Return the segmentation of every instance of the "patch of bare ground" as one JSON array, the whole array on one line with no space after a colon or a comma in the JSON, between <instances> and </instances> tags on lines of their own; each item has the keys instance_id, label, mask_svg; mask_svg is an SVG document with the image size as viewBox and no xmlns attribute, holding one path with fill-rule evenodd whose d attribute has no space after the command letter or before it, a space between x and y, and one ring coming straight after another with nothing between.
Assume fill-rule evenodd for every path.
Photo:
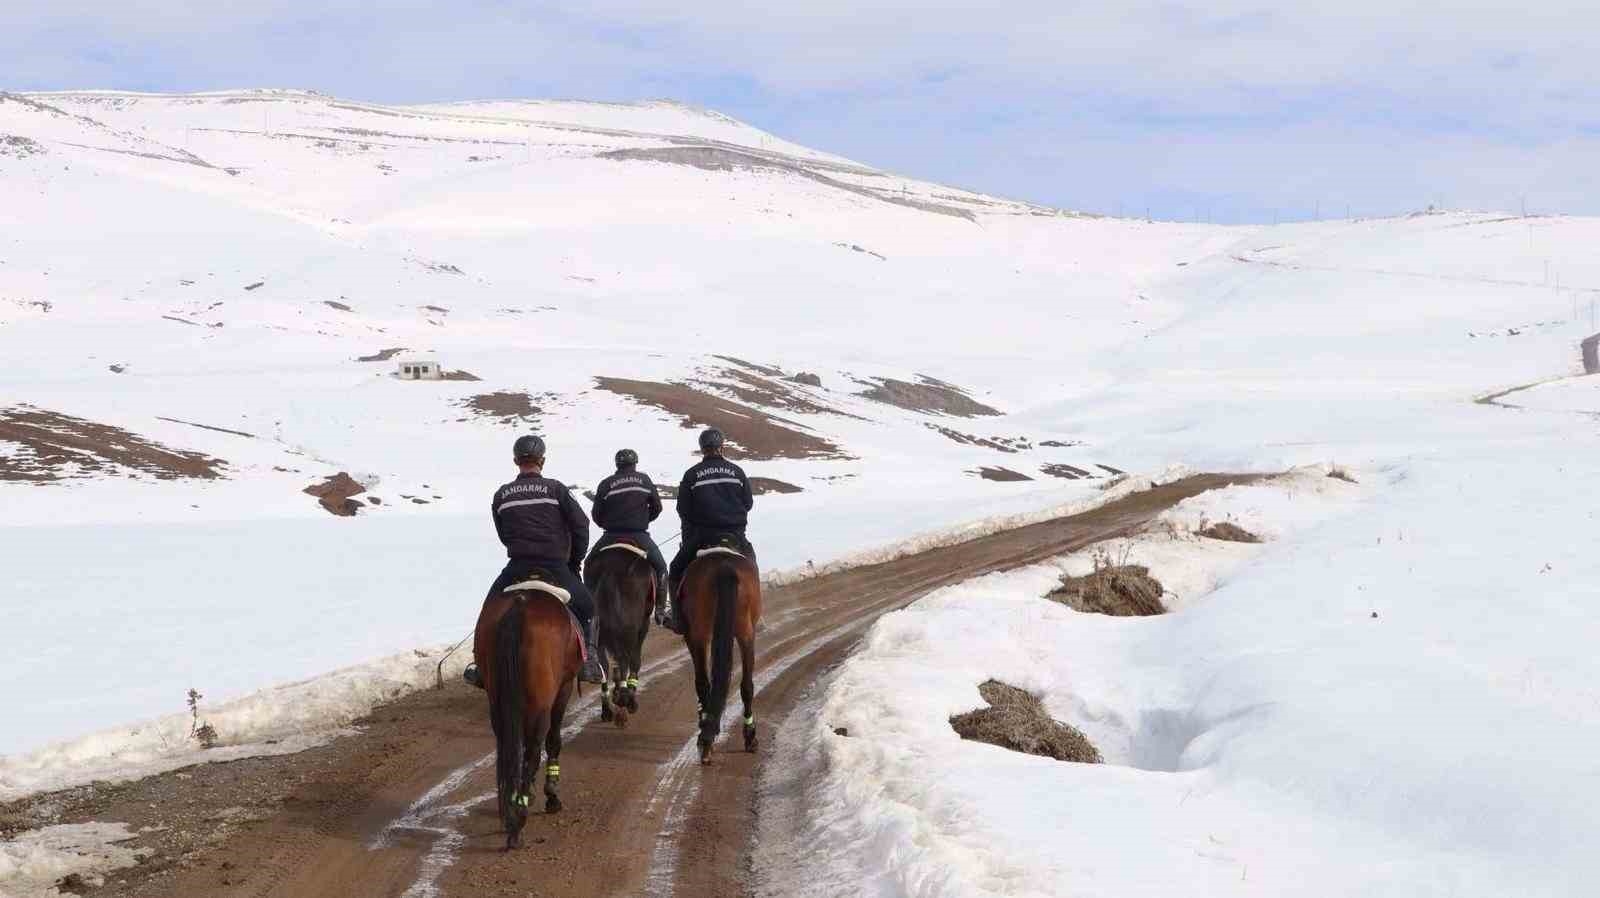
<instances>
[{"instance_id":1,"label":"patch of bare ground","mask_svg":"<svg viewBox=\"0 0 1600 898\"><path fill-rule=\"evenodd\" d=\"M1040 443L1040 447L1051 448L1069 448L1082 445L1082 443L1077 441L1071 441L1047 440Z\"/></svg>"},{"instance_id":2,"label":"patch of bare ground","mask_svg":"<svg viewBox=\"0 0 1600 898\"><path fill-rule=\"evenodd\" d=\"M371 355L357 357L356 361L361 362L382 362L391 360L401 353L406 351L406 347L394 347L381 350Z\"/></svg>"},{"instance_id":3,"label":"patch of bare ground","mask_svg":"<svg viewBox=\"0 0 1600 898\"><path fill-rule=\"evenodd\" d=\"M1001 416L1003 412L973 400L962 388L918 374L919 382L915 383L888 378L875 378L864 382L875 384L858 395L914 412L942 414L958 417Z\"/></svg>"},{"instance_id":4,"label":"patch of bare ground","mask_svg":"<svg viewBox=\"0 0 1600 898\"><path fill-rule=\"evenodd\" d=\"M1218 540L1245 543L1262 543L1261 537L1232 522L1224 521L1206 525L1195 531L1202 537Z\"/></svg>"},{"instance_id":5,"label":"patch of bare ground","mask_svg":"<svg viewBox=\"0 0 1600 898\"><path fill-rule=\"evenodd\" d=\"M1093 572L1083 576L1063 575L1059 586L1047 594L1047 598L1082 612L1104 614L1112 616L1149 616L1163 614L1166 610L1161 600L1165 590L1145 566L1113 562L1109 555L1102 552L1095 555Z\"/></svg>"},{"instance_id":6,"label":"patch of bare ground","mask_svg":"<svg viewBox=\"0 0 1600 898\"><path fill-rule=\"evenodd\" d=\"M1333 466L1328 472L1327 477L1354 484L1358 482L1346 469L1340 466Z\"/></svg>"},{"instance_id":7,"label":"patch of bare ground","mask_svg":"<svg viewBox=\"0 0 1600 898\"><path fill-rule=\"evenodd\" d=\"M1103 763L1101 754L1082 732L1050 717L1039 696L991 678L979 686L979 693L990 706L953 716L949 720L953 729L964 739L982 742L1025 754L1078 763Z\"/></svg>"},{"instance_id":8,"label":"patch of bare ground","mask_svg":"<svg viewBox=\"0 0 1600 898\"><path fill-rule=\"evenodd\" d=\"M912 198L897 190L882 190L843 181L825 175L810 166L776 156L756 154L728 148L701 145L618 149L598 153L599 158L626 161L648 161L689 166L709 171L762 170L787 172L833 188L894 205L975 221L975 215L966 209Z\"/></svg>"},{"instance_id":9,"label":"patch of bare ground","mask_svg":"<svg viewBox=\"0 0 1600 898\"><path fill-rule=\"evenodd\" d=\"M993 449L1000 452L1013 454L1031 449L1032 445L1026 437L1011 438L996 436L986 438L962 432L925 421L924 426L958 443Z\"/></svg>"},{"instance_id":10,"label":"patch of bare ground","mask_svg":"<svg viewBox=\"0 0 1600 898\"><path fill-rule=\"evenodd\" d=\"M306 487L303 492L317 498L322 507L336 516L355 516L359 511L363 504L351 497L365 492L365 487L344 472L340 472L327 478L323 482Z\"/></svg>"},{"instance_id":11,"label":"patch of bare ground","mask_svg":"<svg viewBox=\"0 0 1600 898\"><path fill-rule=\"evenodd\" d=\"M756 495L777 494L794 494L804 491L801 487L777 479L764 477L750 477L752 493Z\"/></svg>"},{"instance_id":12,"label":"patch of bare ground","mask_svg":"<svg viewBox=\"0 0 1600 898\"><path fill-rule=\"evenodd\" d=\"M480 416L497 419L502 423L517 425L534 422L544 409L535 404L531 395L524 392L498 391L490 393L480 394L469 397L458 404Z\"/></svg>"},{"instance_id":13,"label":"patch of bare ground","mask_svg":"<svg viewBox=\"0 0 1600 898\"><path fill-rule=\"evenodd\" d=\"M106 425L27 405L0 409L0 444L12 444L14 448L0 456L0 481L44 483L65 479L104 476L126 469L150 474L159 479L217 479L224 475L225 462L198 452L186 452L172 449L115 426Z\"/></svg>"},{"instance_id":14,"label":"patch of bare ground","mask_svg":"<svg viewBox=\"0 0 1600 898\"><path fill-rule=\"evenodd\" d=\"M729 440L729 456L736 459L767 460L778 458L848 458L839 446L823 438L801 430L803 425L770 415L758 409L708 394L684 385L598 376L596 383L600 389L630 398L638 403L663 410L682 419L681 426L687 429L712 426L721 429Z\"/></svg>"},{"instance_id":15,"label":"patch of bare ground","mask_svg":"<svg viewBox=\"0 0 1600 898\"><path fill-rule=\"evenodd\" d=\"M338 311L349 312L353 311L352 307L342 302L330 300L324 300L323 304Z\"/></svg>"},{"instance_id":16,"label":"patch of bare ground","mask_svg":"<svg viewBox=\"0 0 1600 898\"><path fill-rule=\"evenodd\" d=\"M821 388L822 384L820 376L814 373L801 371L785 379L789 381L806 386Z\"/></svg>"},{"instance_id":17,"label":"patch of bare ground","mask_svg":"<svg viewBox=\"0 0 1600 898\"><path fill-rule=\"evenodd\" d=\"M782 377L786 374L782 369L772 366L750 362L736 357L724 355L714 355L713 357L726 361L740 367L749 369L767 377L777 378Z\"/></svg>"},{"instance_id":18,"label":"patch of bare ground","mask_svg":"<svg viewBox=\"0 0 1600 898\"><path fill-rule=\"evenodd\" d=\"M737 369L721 369L714 374L720 379L709 381L692 381L695 385L729 392L741 401L755 405L777 408L795 412L817 414L831 414L863 420L859 417L819 403L806 394L792 389L782 381L759 376Z\"/></svg>"},{"instance_id":19,"label":"patch of bare ground","mask_svg":"<svg viewBox=\"0 0 1600 898\"><path fill-rule=\"evenodd\" d=\"M1025 474L1004 467L992 466L983 466L977 469L968 471L986 480L1001 482L1013 482L1030 481L1034 479Z\"/></svg>"},{"instance_id":20,"label":"patch of bare ground","mask_svg":"<svg viewBox=\"0 0 1600 898\"><path fill-rule=\"evenodd\" d=\"M480 382L482 379L471 373L464 370L454 370L446 372L441 375L441 380L449 381L472 382Z\"/></svg>"},{"instance_id":21,"label":"patch of bare ground","mask_svg":"<svg viewBox=\"0 0 1600 898\"><path fill-rule=\"evenodd\" d=\"M1092 479L1097 476L1086 470L1062 463L1049 463L1041 466L1041 472L1049 476L1065 479Z\"/></svg>"}]
</instances>

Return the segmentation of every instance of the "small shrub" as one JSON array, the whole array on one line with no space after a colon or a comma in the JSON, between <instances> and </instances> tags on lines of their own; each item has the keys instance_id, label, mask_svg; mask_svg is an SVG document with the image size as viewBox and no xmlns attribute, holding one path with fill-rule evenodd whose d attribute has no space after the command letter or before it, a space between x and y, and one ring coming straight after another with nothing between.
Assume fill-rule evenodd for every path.
<instances>
[{"instance_id":1,"label":"small shrub","mask_svg":"<svg viewBox=\"0 0 1600 898\"><path fill-rule=\"evenodd\" d=\"M191 728L189 737L199 742L204 749L212 749L218 744L219 738L217 731L209 722L202 722L199 717L198 706L204 696L192 687L188 691L187 702L191 715Z\"/></svg>"},{"instance_id":2,"label":"small shrub","mask_svg":"<svg viewBox=\"0 0 1600 898\"><path fill-rule=\"evenodd\" d=\"M1094 571L1084 576L1062 575L1059 586L1045 597L1079 611L1117 616L1148 616L1166 613L1161 598L1166 591L1145 566L1127 563L1126 550L1121 560L1114 560L1104 548L1096 551L1093 557Z\"/></svg>"},{"instance_id":3,"label":"small shrub","mask_svg":"<svg viewBox=\"0 0 1600 898\"><path fill-rule=\"evenodd\" d=\"M1329 470L1327 477L1340 480L1354 484L1359 482L1342 466L1334 465Z\"/></svg>"},{"instance_id":4,"label":"small shrub","mask_svg":"<svg viewBox=\"0 0 1600 898\"><path fill-rule=\"evenodd\" d=\"M1050 717L1038 696L992 678L979 686L979 692L990 707L953 716L949 719L953 729L964 739L978 741L1027 754L1080 763L1102 763L1102 756L1081 732Z\"/></svg>"}]
</instances>

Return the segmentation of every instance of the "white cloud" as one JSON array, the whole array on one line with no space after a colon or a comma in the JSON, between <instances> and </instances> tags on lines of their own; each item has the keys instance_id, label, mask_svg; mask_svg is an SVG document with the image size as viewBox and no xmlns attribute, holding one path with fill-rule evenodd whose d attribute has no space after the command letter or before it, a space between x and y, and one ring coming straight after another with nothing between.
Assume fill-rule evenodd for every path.
<instances>
[{"instance_id":1,"label":"white cloud","mask_svg":"<svg viewBox=\"0 0 1600 898\"><path fill-rule=\"evenodd\" d=\"M1600 209L1600 198L1580 161L1600 131L1600 89L1592 72L1600 41L1600 7L1590 2L1250 2L985 2L938 0L683 3L676 0L594 0L568 7L487 0L389 2L260 0L198 4L149 0L39 2L0 36L0 83L29 87L112 86L188 89L265 85L302 86L389 102L527 93L621 99L662 92L714 106L827 148L988 189L1065 203L1074 193L1059 184L1090 166L1128 179L1115 192L1155 202L1175 191L1238 196L1240 208L1266 209L1296 192L1481 196L1542 191L1567 208Z\"/></svg>"}]
</instances>

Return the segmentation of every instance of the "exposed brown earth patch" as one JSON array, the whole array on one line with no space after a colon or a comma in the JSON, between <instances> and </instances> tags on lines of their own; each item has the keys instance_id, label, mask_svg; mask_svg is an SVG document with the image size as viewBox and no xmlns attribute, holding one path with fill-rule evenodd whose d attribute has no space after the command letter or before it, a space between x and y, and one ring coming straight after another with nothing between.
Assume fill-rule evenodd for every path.
<instances>
[{"instance_id":1,"label":"exposed brown earth patch","mask_svg":"<svg viewBox=\"0 0 1600 898\"><path fill-rule=\"evenodd\" d=\"M817 402L807 395L792 389L783 381L766 378L739 369L722 369L716 373L721 379L713 381L693 381L698 386L728 391L741 401L756 405L783 409L789 411L814 414L833 414L862 420L857 417Z\"/></svg>"},{"instance_id":2,"label":"exposed brown earth patch","mask_svg":"<svg viewBox=\"0 0 1600 898\"><path fill-rule=\"evenodd\" d=\"M1261 537L1231 522L1224 521L1207 525L1197 531L1198 535L1211 539L1243 543L1259 543L1263 541Z\"/></svg>"},{"instance_id":3,"label":"exposed brown earth patch","mask_svg":"<svg viewBox=\"0 0 1600 898\"><path fill-rule=\"evenodd\" d=\"M324 509L337 516L355 516L359 511L363 504L351 497L365 492L365 487L352 478L345 472L340 472L329 477L321 483L306 487L303 491L307 494L316 497Z\"/></svg>"},{"instance_id":4,"label":"exposed brown earth patch","mask_svg":"<svg viewBox=\"0 0 1600 898\"><path fill-rule=\"evenodd\" d=\"M334 309L345 312L352 312L353 310L351 306L341 302L330 300L325 300L322 304Z\"/></svg>"},{"instance_id":5,"label":"exposed brown earth patch","mask_svg":"<svg viewBox=\"0 0 1600 898\"><path fill-rule=\"evenodd\" d=\"M1096 467L1098 467L1112 475L1117 476L1121 476L1126 474L1126 472L1114 467L1104 464L1096 463Z\"/></svg>"},{"instance_id":6,"label":"exposed brown earth patch","mask_svg":"<svg viewBox=\"0 0 1600 898\"><path fill-rule=\"evenodd\" d=\"M471 373L464 370L455 370L442 373L440 380L448 381L471 382L480 382L482 379Z\"/></svg>"},{"instance_id":7,"label":"exposed brown earth patch","mask_svg":"<svg viewBox=\"0 0 1600 898\"><path fill-rule=\"evenodd\" d=\"M1041 466L1041 472L1049 476L1065 479L1093 479L1095 475L1083 469L1070 465L1058 463L1049 463Z\"/></svg>"},{"instance_id":8,"label":"exposed brown earth patch","mask_svg":"<svg viewBox=\"0 0 1600 898\"><path fill-rule=\"evenodd\" d=\"M1002 412L974 400L962 389L935 379L919 375L920 382L914 383L888 378L874 378L875 385L858 395L904 409L916 412L942 414L958 417L1001 416Z\"/></svg>"},{"instance_id":9,"label":"exposed brown earth patch","mask_svg":"<svg viewBox=\"0 0 1600 898\"><path fill-rule=\"evenodd\" d=\"M1025 437L1009 438L997 436L986 438L964 433L950 428L925 422L926 427L958 443L977 446L1011 454L1031 449L1032 445Z\"/></svg>"},{"instance_id":10,"label":"exposed brown earth patch","mask_svg":"<svg viewBox=\"0 0 1600 898\"><path fill-rule=\"evenodd\" d=\"M184 478L217 479L224 475L225 462L198 452L186 452L172 449L122 429L26 405L0 409L0 448L10 443L10 451L0 455L0 480L38 483L110 475L129 470L149 474L163 480Z\"/></svg>"},{"instance_id":11,"label":"exposed brown earth patch","mask_svg":"<svg viewBox=\"0 0 1600 898\"><path fill-rule=\"evenodd\" d=\"M534 422L543 409L535 404L531 395L523 392L499 391L490 393L474 395L462 401L459 405L472 411L480 416L498 419L502 423L519 425Z\"/></svg>"},{"instance_id":12,"label":"exposed brown earth patch","mask_svg":"<svg viewBox=\"0 0 1600 898\"><path fill-rule=\"evenodd\" d=\"M1000 482L1015 482L1030 481L1034 479L1027 475L1004 467L994 466L983 466L977 469L968 472L976 475L985 480Z\"/></svg>"},{"instance_id":13,"label":"exposed brown earth patch","mask_svg":"<svg viewBox=\"0 0 1600 898\"><path fill-rule=\"evenodd\" d=\"M1066 442L1055 440L1047 440L1040 443L1040 447L1049 448L1069 448L1082 445L1082 443L1077 441Z\"/></svg>"},{"instance_id":14,"label":"exposed brown earth patch","mask_svg":"<svg viewBox=\"0 0 1600 898\"><path fill-rule=\"evenodd\" d=\"M717 397L683 385L605 377L598 377L595 382L600 389L630 398L639 403L665 411L682 419L680 426L687 429L713 426L722 430L730 442L728 455L736 459L767 460L778 458L848 458L840 447L825 439L799 429L803 425L770 415L758 409Z\"/></svg>"},{"instance_id":15,"label":"exposed brown earth patch","mask_svg":"<svg viewBox=\"0 0 1600 898\"><path fill-rule=\"evenodd\" d=\"M1082 732L1052 718L1037 695L991 678L979 686L979 693L990 706L950 717L951 727L964 739L982 742L1021 753L1064 761L1084 763L1102 763L1101 754Z\"/></svg>"},{"instance_id":16,"label":"exposed brown earth patch","mask_svg":"<svg viewBox=\"0 0 1600 898\"><path fill-rule=\"evenodd\" d=\"M1165 590L1143 565L1114 564L1104 557L1096 557L1094 571L1084 576L1063 575L1059 586L1046 597L1082 612L1121 616L1149 616L1163 614L1166 610L1161 600Z\"/></svg>"},{"instance_id":17,"label":"exposed brown earth patch","mask_svg":"<svg viewBox=\"0 0 1600 898\"><path fill-rule=\"evenodd\" d=\"M753 495L778 494L792 494L804 491L801 487L777 479L762 477L751 477L750 481Z\"/></svg>"},{"instance_id":18,"label":"exposed brown earth patch","mask_svg":"<svg viewBox=\"0 0 1600 898\"><path fill-rule=\"evenodd\" d=\"M401 353L406 351L406 347L395 347L383 349L371 355L357 357L356 361L363 362L381 362L391 360Z\"/></svg>"},{"instance_id":19,"label":"exposed brown earth patch","mask_svg":"<svg viewBox=\"0 0 1600 898\"><path fill-rule=\"evenodd\" d=\"M790 381L799 384L818 388L822 388L822 381L819 375L809 372L799 372L787 378Z\"/></svg>"},{"instance_id":20,"label":"exposed brown earth patch","mask_svg":"<svg viewBox=\"0 0 1600 898\"><path fill-rule=\"evenodd\" d=\"M724 355L714 355L713 357L726 361L743 368L749 369L767 377L778 378L783 377L786 373L781 369L773 366L754 363L735 357Z\"/></svg>"}]
</instances>

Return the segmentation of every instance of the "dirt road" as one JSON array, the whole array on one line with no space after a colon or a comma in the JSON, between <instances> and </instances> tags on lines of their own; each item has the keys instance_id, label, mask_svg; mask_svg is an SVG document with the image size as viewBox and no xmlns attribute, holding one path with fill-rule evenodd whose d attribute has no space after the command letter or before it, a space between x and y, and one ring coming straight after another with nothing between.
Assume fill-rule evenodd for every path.
<instances>
[{"instance_id":1,"label":"dirt road","mask_svg":"<svg viewBox=\"0 0 1600 898\"><path fill-rule=\"evenodd\" d=\"M700 768L694 749L696 702L681 641L659 630L650 637L639 712L624 731L598 721L591 691L570 719L562 761L565 813L531 817L522 851L503 854L493 800L492 746L482 694L461 685L405 698L374 713L361 733L303 755L197 768L120 789L95 809L101 820L136 819L182 805L192 826L222 832L181 862L159 858L99 893L150 896L444 896L740 895L749 892L758 764L784 763L777 755L738 752L736 724L711 768ZM765 747L774 745L772 729L821 673L838 662L879 614L905 605L932 589L986 572L1024 565L1139 529L1161 511L1184 498L1245 478L1204 475L1134 494L1090 512L768 591L766 620L758 641L757 719Z\"/></svg>"}]
</instances>

